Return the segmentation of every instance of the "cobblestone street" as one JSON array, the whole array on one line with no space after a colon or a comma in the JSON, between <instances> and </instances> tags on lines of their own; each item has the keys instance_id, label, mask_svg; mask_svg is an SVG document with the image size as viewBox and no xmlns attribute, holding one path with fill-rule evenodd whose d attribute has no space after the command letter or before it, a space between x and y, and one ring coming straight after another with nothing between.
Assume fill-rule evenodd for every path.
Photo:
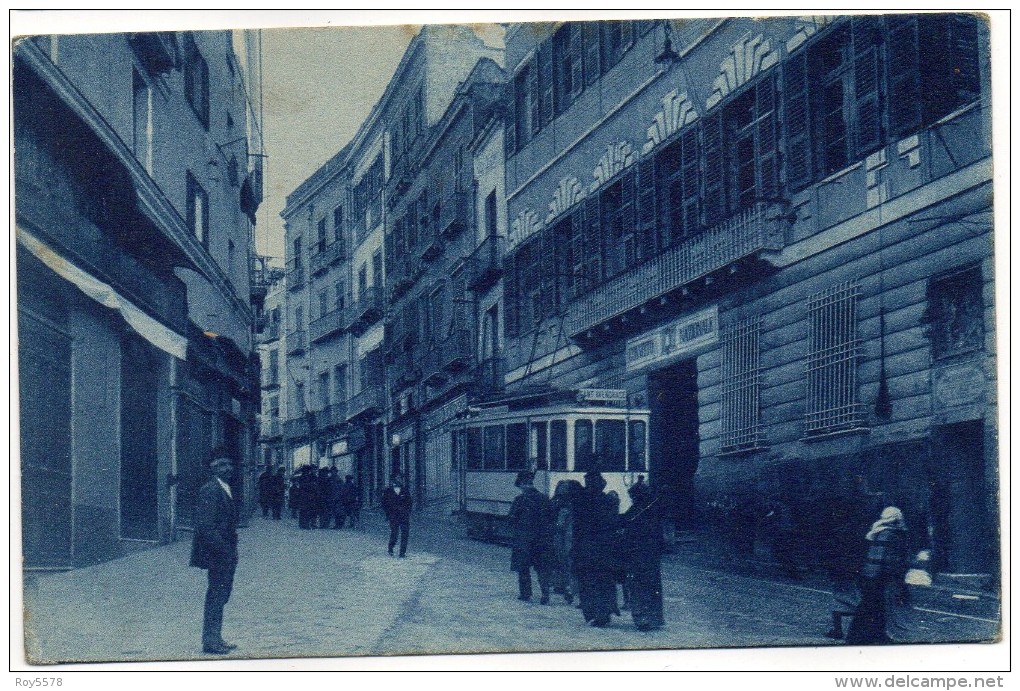
<instances>
[{"instance_id":1,"label":"cobblestone street","mask_svg":"<svg viewBox=\"0 0 1020 691\"><path fill-rule=\"evenodd\" d=\"M413 525L408 559L388 557L382 520L367 511L362 530L299 530L293 520L273 522L256 515L241 533L241 556L234 591L225 613L224 637L238 646L232 658L263 658L477 652L768 646L832 646L822 635L828 625L829 595L823 588L731 574L694 565L680 550L664 563L666 627L648 634L635 630L627 612L602 631L585 626L578 611L555 595L552 606L518 602L506 548L464 539L454 521L425 517ZM205 572L187 567L190 540L181 541L73 572L32 575L25 589L29 658L38 662L201 659L199 637ZM913 612L909 640L986 640L995 636L996 627L986 614L961 616L929 606Z\"/></svg>"}]
</instances>

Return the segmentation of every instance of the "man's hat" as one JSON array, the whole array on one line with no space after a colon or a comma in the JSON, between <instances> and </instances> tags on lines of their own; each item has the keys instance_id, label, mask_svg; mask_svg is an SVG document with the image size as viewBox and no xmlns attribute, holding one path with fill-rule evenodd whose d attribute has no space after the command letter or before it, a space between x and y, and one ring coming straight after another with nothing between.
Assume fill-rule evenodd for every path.
<instances>
[{"instance_id":1,"label":"man's hat","mask_svg":"<svg viewBox=\"0 0 1020 691\"><path fill-rule=\"evenodd\" d=\"M234 464L231 453L226 447L221 446L219 447L215 447L210 453L207 462L210 467L219 460L224 460L232 465Z\"/></svg>"}]
</instances>

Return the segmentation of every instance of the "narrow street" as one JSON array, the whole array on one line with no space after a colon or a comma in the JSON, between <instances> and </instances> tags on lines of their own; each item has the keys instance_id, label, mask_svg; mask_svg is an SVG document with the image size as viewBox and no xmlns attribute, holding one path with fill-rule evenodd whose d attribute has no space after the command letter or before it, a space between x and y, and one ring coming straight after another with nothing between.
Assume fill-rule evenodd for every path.
<instances>
[{"instance_id":1,"label":"narrow street","mask_svg":"<svg viewBox=\"0 0 1020 691\"><path fill-rule=\"evenodd\" d=\"M255 515L240 535L241 558L232 597L225 611L224 637L238 646L233 658L267 658L472 652L636 649L761 646L826 646L834 643L820 634L827 628L830 597L823 588L726 573L694 564L680 551L664 561L666 628L649 634L635 630L627 611L606 630L586 627L577 610L555 595L551 606L517 602L515 577L509 570L508 548L465 539L454 520L423 517L413 524L407 559L387 556L385 527L375 512L365 511L361 530L298 530L295 520L271 521ZM199 642L206 573L187 566L191 540L186 539L92 567L61 573L29 575L25 590L29 659L42 662L202 659ZM997 626L985 612L961 616L919 602L911 617L910 640L990 640Z\"/></svg>"}]
</instances>

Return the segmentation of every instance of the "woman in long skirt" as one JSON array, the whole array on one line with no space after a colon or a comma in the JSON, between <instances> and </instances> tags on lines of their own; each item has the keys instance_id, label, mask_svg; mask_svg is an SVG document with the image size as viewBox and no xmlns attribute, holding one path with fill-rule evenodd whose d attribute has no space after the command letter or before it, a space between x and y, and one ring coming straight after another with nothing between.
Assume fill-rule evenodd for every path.
<instances>
[{"instance_id":1,"label":"woman in long skirt","mask_svg":"<svg viewBox=\"0 0 1020 691\"><path fill-rule=\"evenodd\" d=\"M868 547L865 563L861 570L861 599L847 634L846 643L850 645L864 645L885 644L893 642L887 634L887 619L896 600L904 592L903 580L909 565L906 547L906 524L902 513L897 507L886 507L865 537Z\"/></svg>"},{"instance_id":2,"label":"woman in long skirt","mask_svg":"<svg viewBox=\"0 0 1020 691\"><path fill-rule=\"evenodd\" d=\"M641 481L628 490L633 504L623 516L623 550L626 560L627 589L632 617L636 627L643 631L658 629L664 625L661 568L661 558L663 550L663 533L658 503L649 487Z\"/></svg>"}]
</instances>

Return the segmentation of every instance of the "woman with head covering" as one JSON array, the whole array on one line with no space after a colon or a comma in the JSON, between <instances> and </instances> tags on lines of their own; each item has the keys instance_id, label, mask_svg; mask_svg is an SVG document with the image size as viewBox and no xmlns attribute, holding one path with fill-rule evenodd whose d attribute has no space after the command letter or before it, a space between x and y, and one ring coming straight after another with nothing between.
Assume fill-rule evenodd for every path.
<instances>
[{"instance_id":1,"label":"woman with head covering","mask_svg":"<svg viewBox=\"0 0 1020 691\"><path fill-rule=\"evenodd\" d=\"M868 547L865 561L861 571L861 599L846 637L847 644L855 645L886 644L892 642L886 631L888 612L902 592L902 585L909 563L906 547L906 524L901 510L891 506L884 509L865 537Z\"/></svg>"},{"instance_id":2,"label":"woman with head covering","mask_svg":"<svg viewBox=\"0 0 1020 691\"><path fill-rule=\"evenodd\" d=\"M626 564L627 592L629 596L629 605L635 626L642 631L658 629L664 624L661 572L661 558L663 550L663 536L660 507L650 487L642 482L634 485L629 490L633 506L622 516L623 530L623 554Z\"/></svg>"},{"instance_id":3,"label":"woman with head covering","mask_svg":"<svg viewBox=\"0 0 1020 691\"><path fill-rule=\"evenodd\" d=\"M585 486L578 503L574 529L574 565L577 576L581 609L586 622L595 627L606 627L616 607L616 585L614 575L615 565L611 547L614 540L619 517L611 498L603 492L606 482L600 473L590 470L585 476Z\"/></svg>"},{"instance_id":4,"label":"woman with head covering","mask_svg":"<svg viewBox=\"0 0 1020 691\"><path fill-rule=\"evenodd\" d=\"M567 603L571 605L578 590L571 552L573 543L575 507L583 487L577 480L562 480L557 483L552 500L554 517L553 534L553 564L552 575L554 592L562 594Z\"/></svg>"}]
</instances>

